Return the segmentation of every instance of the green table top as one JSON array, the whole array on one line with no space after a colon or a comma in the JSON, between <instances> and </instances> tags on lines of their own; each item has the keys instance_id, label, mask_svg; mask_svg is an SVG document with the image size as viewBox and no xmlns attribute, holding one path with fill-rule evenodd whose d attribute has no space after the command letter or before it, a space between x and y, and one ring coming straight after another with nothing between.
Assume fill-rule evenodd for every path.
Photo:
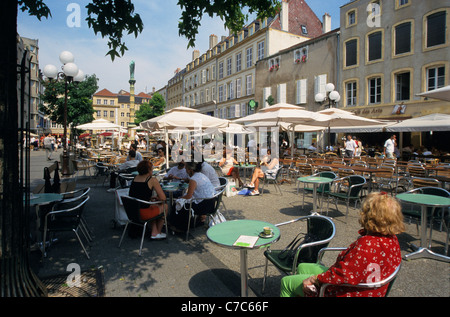
<instances>
[{"instance_id":1,"label":"green table top","mask_svg":"<svg viewBox=\"0 0 450 317\"><path fill-rule=\"evenodd\" d=\"M163 190L166 191L174 191L184 189L188 187L189 185L188 183L174 182L168 182L167 184L163 183L160 183ZM181 183L181 188L180 186Z\"/></svg>"},{"instance_id":2,"label":"green table top","mask_svg":"<svg viewBox=\"0 0 450 317\"><path fill-rule=\"evenodd\" d=\"M404 193L396 195L396 198L404 202L413 203L422 205L433 206L450 206L450 198L435 195L423 194L417 193L419 194L413 194Z\"/></svg>"},{"instance_id":3,"label":"green table top","mask_svg":"<svg viewBox=\"0 0 450 317\"><path fill-rule=\"evenodd\" d=\"M259 237L253 248L258 248L276 242L280 237L280 230L274 225L265 221L241 219L243 220L233 220L220 223L209 228L207 232L207 236L209 240L222 246L233 248L241 248L233 245L241 235L254 236L258 236L266 226L272 228L273 232L273 237L269 238L265 238Z\"/></svg>"},{"instance_id":4,"label":"green table top","mask_svg":"<svg viewBox=\"0 0 450 317\"><path fill-rule=\"evenodd\" d=\"M298 178L298 181L308 183L329 183L333 182L333 179L325 177L315 176L305 176L307 177L302 177Z\"/></svg>"},{"instance_id":5,"label":"green table top","mask_svg":"<svg viewBox=\"0 0 450 317\"><path fill-rule=\"evenodd\" d=\"M234 167L243 168L252 168L257 166L254 164L244 164L242 165L233 165Z\"/></svg>"},{"instance_id":6,"label":"green table top","mask_svg":"<svg viewBox=\"0 0 450 317\"><path fill-rule=\"evenodd\" d=\"M63 200L63 196L62 194L54 193L42 193L40 194L35 194L31 200L30 198L30 205L44 205L49 203Z\"/></svg>"}]
</instances>

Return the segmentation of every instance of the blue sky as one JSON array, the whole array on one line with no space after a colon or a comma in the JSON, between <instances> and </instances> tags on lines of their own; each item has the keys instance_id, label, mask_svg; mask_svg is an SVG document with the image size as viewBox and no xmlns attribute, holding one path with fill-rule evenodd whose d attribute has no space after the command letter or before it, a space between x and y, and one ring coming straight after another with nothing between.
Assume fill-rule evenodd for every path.
<instances>
[{"instance_id":1,"label":"blue sky","mask_svg":"<svg viewBox=\"0 0 450 317\"><path fill-rule=\"evenodd\" d=\"M117 92L121 89L129 90L129 63L134 59L136 66L135 76L136 82L136 93L143 91L151 92L153 86L157 90L163 87L173 75L177 68L183 68L191 61L193 48L187 49L188 40L178 35L178 23L181 13L176 0L133 0L136 12L140 14L144 24L144 31L135 39L133 35L126 38L125 42L129 50L121 57L112 62L109 56L105 56L108 50L107 40L95 35L92 29L89 29L85 20L87 16L85 7L89 0L45 0L52 13L51 18L40 21L19 11L18 20L18 32L21 36L39 40L39 61L41 70L48 64L53 64L60 68L59 53L65 50L71 51L75 57L75 62L85 74L95 74L99 79L99 89L106 88L113 92ZM202 53L208 49L210 33L220 36L228 34L219 18L204 17L196 41L196 48ZM339 27L339 8L350 0L311 0L306 1L320 19L326 11L332 18L332 29ZM67 18L73 16L73 10L67 10L69 5L80 5L80 26L70 27L67 23Z\"/></svg>"}]
</instances>

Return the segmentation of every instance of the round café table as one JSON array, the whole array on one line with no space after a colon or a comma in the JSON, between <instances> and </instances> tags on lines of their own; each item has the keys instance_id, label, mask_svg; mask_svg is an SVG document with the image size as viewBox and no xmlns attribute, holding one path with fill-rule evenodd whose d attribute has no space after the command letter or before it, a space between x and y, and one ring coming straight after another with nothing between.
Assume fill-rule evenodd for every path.
<instances>
[{"instance_id":1,"label":"round caf\u00e9 table","mask_svg":"<svg viewBox=\"0 0 450 317\"><path fill-rule=\"evenodd\" d=\"M39 232L41 217L39 216L39 212L40 208L36 208L37 207L41 207L46 206L52 203L62 201L64 195L56 193L42 193L38 194L30 194L29 206L35 207L35 211L36 215L36 229L35 227L36 243L30 249L40 249L42 252L42 241L38 237L40 236ZM25 202L25 196L24 199Z\"/></svg>"},{"instance_id":2,"label":"round caf\u00e9 table","mask_svg":"<svg viewBox=\"0 0 450 317\"><path fill-rule=\"evenodd\" d=\"M249 249L257 249L271 244L279 240L280 236L280 230L274 225L267 222L256 220L239 219L223 222L210 227L207 231L207 238L212 242L223 247L240 250L240 261L241 283L241 297L248 297L248 270L247 253ZM253 246L245 246L235 245L236 240L242 236L258 237L258 239ZM263 230L264 227L269 227L273 230L273 235L267 238L259 237L259 235Z\"/></svg>"},{"instance_id":3,"label":"round caf\u00e9 table","mask_svg":"<svg viewBox=\"0 0 450 317\"><path fill-rule=\"evenodd\" d=\"M237 165L233 165L233 167L244 170L244 183L248 182L247 181L247 171L248 169L252 169L256 167L256 165L252 164L235 164Z\"/></svg>"},{"instance_id":4,"label":"round caf\u00e9 table","mask_svg":"<svg viewBox=\"0 0 450 317\"><path fill-rule=\"evenodd\" d=\"M318 214L317 211L317 188L319 185L323 185L328 184L333 182L333 179L327 177L313 176L304 176L306 177L301 177L297 179L300 182L307 184L313 184L313 210L312 215Z\"/></svg>"},{"instance_id":5,"label":"round caf\u00e9 table","mask_svg":"<svg viewBox=\"0 0 450 317\"><path fill-rule=\"evenodd\" d=\"M417 193L404 193L396 195L396 198L403 202L412 204L421 205L421 231L420 246L418 247L413 244L413 248L415 251L409 254L405 255L405 259L409 259L426 258L438 260L448 262L450 262L450 257L438 254L430 250L426 247L427 241L427 207L440 207L444 208L450 206L450 198L441 196ZM430 217L434 216L431 213Z\"/></svg>"}]
</instances>

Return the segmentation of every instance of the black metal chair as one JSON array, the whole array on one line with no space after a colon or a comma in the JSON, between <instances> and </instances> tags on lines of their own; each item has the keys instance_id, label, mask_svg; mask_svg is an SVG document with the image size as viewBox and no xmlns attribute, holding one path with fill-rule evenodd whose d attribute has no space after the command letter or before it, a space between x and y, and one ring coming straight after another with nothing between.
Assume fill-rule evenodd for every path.
<instances>
[{"instance_id":1,"label":"black metal chair","mask_svg":"<svg viewBox=\"0 0 450 317\"><path fill-rule=\"evenodd\" d=\"M307 221L307 228L306 232L299 231L299 233L296 238L299 238L298 244L293 243L295 239L291 242L292 245L282 250L272 250L270 247L263 253L266 258L262 291L264 291L266 282L268 263L269 261L274 264L276 268L287 275L293 275L297 273L297 266L301 263L315 263L317 262L320 249L327 247L331 240L334 238L336 231L335 225L331 218L319 215L311 215L298 218L287 222L276 224L277 228L278 227L303 221Z\"/></svg>"},{"instance_id":2,"label":"black metal chair","mask_svg":"<svg viewBox=\"0 0 450 317\"><path fill-rule=\"evenodd\" d=\"M81 224L81 218L86 203L90 197L86 195L73 200L64 204L55 205L53 209L44 216L44 224L42 229L43 233L42 248L44 258L46 255L46 249L47 235L59 232L65 232L70 231L74 232L87 258L90 259L89 255L78 233L79 228L83 231ZM65 207L69 204L75 204L74 208L73 206L66 209L58 209L64 206Z\"/></svg>"},{"instance_id":3,"label":"black metal chair","mask_svg":"<svg viewBox=\"0 0 450 317\"><path fill-rule=\"evenodd\" d=\"M87 196L90 191L90 187L87 187L79 189L70 192L66 192L62 194L64 199L60 202L56 203L56 205L52 208L55 209L63 209L71 206L69 204L77 203L76 202L78 201L82 198L86 196ZM85 218L82 214L80 221L81 219L81 223L82 229L86 236L89 241L93 241L92 235L93 237L92 231L89 227Z\"/></svg>"},{"instance_id":4,"label":"black metal chair","mask_svg":"<svg viewBox=\"0 0 450 317\"><path fill-rule=\"evenodd\" d=\"M163 203L158 201L156 202L151 202L138 199L133 197L127 196L120 196L126 213L128 218L127 222L125 225L121 238L119 242L119 248L129 225L130 224L138 225L143 227L141 238L139 252L140 257L142 253L143 242L145 235L147 226L149 222L159 219L163 217L166 224L166 235L168 234L166 214L165 210L161 213L155 217L145 220L141 219L140 209L145 206L146 207L149 205L157 205Z\"/></svg>"},{"instance_id":5,"label":"black metal chair","mask_svg":"<svg viewBox=\"0 0 450 317\"><path fill-rule=\"evenodd\" d=\"M361 192L363 187L366 183L366 179L362 176L358 175L353 175L342 178L336 179L335 178L334 183L337 186L334 186L334 190L330 191L328 194L327 212L328 212L329 202L330 198L334 198L336 209L338 209L337 202L338 200L342 200L346 201L346 220L348 216L349 206L350 201L355 201L355 206L358 201L361 202ZM349 184L345 191L341 191L340 185L344 183Z\"/></svg>"},{"instance_id":6,"label":"black metal chair","mask_svg":"<svg viewBox=\"0 0 450 317\"><path fill-rule=\"evenodd\" d=\"M207 198L195 198L197 199L205 201L212 201L212 207L209 213L204 214L208 216L214 215L217 211L219 207L220 203L222 199L222 196L225 190L225 188L222 189L222 190L216 193L213 197ZM193 199L191 199L189 203L189 214L186 233L186 241L188 240L189 232L190 230L192 217L194 218L193 221L194 225L194 229L195 227L196 220L198 216L199 215L195 214L195 208L194 210L194 214L193 216L192 209Z\"/></svg>"},{"instance_id":7,"label":"black metal chair","mask_svg":"<svg viewBox=\"0 0 450 317\"><path fill-rule=\"evenodd\" d=\"M265 184L268 183L273 183L275 188L280 192L280 195L282 195L282 191L280 185L279 178L283 169L281 166L277 171L275 175L268 175L265 171L264 173L264 177L262 181L261 195L263 195L264 191Z\"/></svg>"},{"instance_id":8,"label":"black metal chair","mask_svg":"<svg viewBox=\"0 0 450 317\"><path fill-rule=\"evenodd\" d=\"M98 164L97 162L95 166L96 170L96 176L95 176L97 179L96 187L98 184L98 179L99 177L103 177L102 187L110 175L110 171L108 167L103 165L103 163L99 162Z\"/></svg>"},{"instance_id":9,"label":"black metal chair","mask_svg":"<svg viewBox=\"0 0 450 317\"><path fill-rule=\"evenodd\" d=\"M339 284L340 287L363 289L377 289L389 284L386 292L385 297L389 296L390 291L401 268L401 263L390 276L382 280L373 282L361 283L355 285L351 284ZM332 248L324 248L319 251L318 259L317 263L323 265L322 260L323 256L326 251L343 251L348 248L334 247ZM320 286L319 297L324 297L327 288L334 285L332 284L321 284Z\"/></svg>"}]
</instances>

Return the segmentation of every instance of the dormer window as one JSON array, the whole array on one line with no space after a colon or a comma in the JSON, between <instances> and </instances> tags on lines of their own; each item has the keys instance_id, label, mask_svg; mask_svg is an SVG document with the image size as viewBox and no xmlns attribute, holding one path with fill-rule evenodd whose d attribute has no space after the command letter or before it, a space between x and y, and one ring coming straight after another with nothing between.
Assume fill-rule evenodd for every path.
<instances>
[{"instance_id":1,"label":"dormer window","mask_svg":"<svg viewBox=\"0 0 450 317\"><path fill-rule=\"evenodd\" d=\"M306 26L305 25L301 25L301 29L302 33L306 35L307 33L308 35L308 31Z\"/></svg>"}]
</instances>

